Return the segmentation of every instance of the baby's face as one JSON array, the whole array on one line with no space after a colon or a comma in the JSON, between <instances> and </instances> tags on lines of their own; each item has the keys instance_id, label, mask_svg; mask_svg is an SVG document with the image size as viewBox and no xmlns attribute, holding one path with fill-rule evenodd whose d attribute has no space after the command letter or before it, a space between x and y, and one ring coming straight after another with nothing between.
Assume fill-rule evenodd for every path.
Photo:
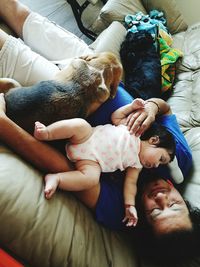
<instances>
[{"instance_id":1,"label":"baby's face","mask_svg":"<svg viewBox=\"0 0 200 267\"><path fill-rule=\"evenodd\" d=\"M147 141L143 141L139 155L140 161L144 168L157 168L160 164L165 165L163 164L168 164L171 160L171 158L169 153L166 148L156 147L155 145L147 143L149 142Z\"/></svg>"}]
</instances>

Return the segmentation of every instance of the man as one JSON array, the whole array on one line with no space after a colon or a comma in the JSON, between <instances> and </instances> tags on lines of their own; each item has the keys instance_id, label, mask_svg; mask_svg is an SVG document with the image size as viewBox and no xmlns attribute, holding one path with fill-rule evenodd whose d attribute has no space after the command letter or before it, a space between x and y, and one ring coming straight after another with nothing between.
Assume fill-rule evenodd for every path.
<instances>
[{"instance_id":1,"label":"man","mask_svg":"<svg viewBox=\"0 0 200 267\"><path fill-rule=\"evenodd\" d=\"M2 77L9 77L17 80L24 85L32 84L41 80L45 80L50 79L59 73L60 69L49 60L61 60L68 59L73 56L80 56L91 52L90 48L82 41L68 32L63 30L37 14L32 12L26 7L19 2L14 0L2 0L0 3L1 16L14 31L23 39L27 46L1 31L0 34L0 60L2 64L0 71ZM5 115L5 110L3 97L1 94L0 125L0 139L7 144L20 155L38 168L46 172L58 172L70 170L72 167L70 163L66 161L66 157L51 147L36 140L13 122ZM180 130L175 117L171 112L169 105L161 99L154 98L148 100L144 109L138 109L132 114L128 118L130 124L134 133L139 135L146 130L155 119L173 133L176 140L177 147L176 156L181 170L184 176L186 176L191 165L191 152L183 135ZM97 221L113 229L120 229L124 227L123 223L121 222L124 212L122 192L122 185L112 180L108 181L102 178L100 184L90 190L83 192L78 192L77 195L89 208L95 209ZM118 89L116 97L112 100L107 101L89 120L94 124L104 124L109 122L111 113L116 109L121 106L131 102L132 98L124 91L122 83ZM189 212L186 207L182 211L182 221L186 223L179 227L184 230L192 229L192 223L189 217ZM174 223L168 231L175 231ZM9 59L12 58L12 65L10 68ZM159 220L155 227L159 230ZM38 53L32 52L28 46L29 46ZM73 40L73 46L68 44ZM168 221L168 215L163 219ZM157 191L157 194L162 194L162 189L161 192ZM70 47L69 52L65 47ZM175 182L177 177L172 177ZM33 33L37 30L37 34ZM35 37L39 38L40 42Z\"/></svg>"}]
</instances>

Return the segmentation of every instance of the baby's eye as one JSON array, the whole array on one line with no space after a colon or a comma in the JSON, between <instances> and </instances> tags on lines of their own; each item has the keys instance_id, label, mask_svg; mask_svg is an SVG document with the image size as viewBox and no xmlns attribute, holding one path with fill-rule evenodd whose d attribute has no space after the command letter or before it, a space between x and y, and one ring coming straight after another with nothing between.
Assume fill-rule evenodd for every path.
<instances>
[{"instance_id":1,"label":"baby's eye","mask_svg":"<svg viewBox=\"0 0 200 267\"><path fill-rule=\"evenodd\" d=\"M163 164L167 164L167 162L166 158L162 156L160 159L160 163Z\"/></svg>"}]
</instances>

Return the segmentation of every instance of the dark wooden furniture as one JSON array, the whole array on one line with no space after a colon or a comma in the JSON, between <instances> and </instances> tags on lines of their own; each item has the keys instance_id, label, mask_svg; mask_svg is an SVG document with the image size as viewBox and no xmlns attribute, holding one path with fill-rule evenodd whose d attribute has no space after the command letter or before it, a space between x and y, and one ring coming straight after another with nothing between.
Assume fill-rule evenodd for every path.
<instances>
[{"instance_id":1,"label":"dark wooden furniture","mask_svg":"<svg viewBox=\"0 0 200 267\"><path fill-rule=\"evenodd\" d=\"M85 27L82 21L82 18L81 18L83 11L87 8L90 3L91 2L87 0L81 5L77 2L79 1L73 0L68 0L66 1L70 4L74 15L79 28L83 34L84 34L89 38L92 40L95 40L97 36L95 33ZM103 3L104 4L108 1L106 0L101 0Z\"/></svg>"}]
</instances>

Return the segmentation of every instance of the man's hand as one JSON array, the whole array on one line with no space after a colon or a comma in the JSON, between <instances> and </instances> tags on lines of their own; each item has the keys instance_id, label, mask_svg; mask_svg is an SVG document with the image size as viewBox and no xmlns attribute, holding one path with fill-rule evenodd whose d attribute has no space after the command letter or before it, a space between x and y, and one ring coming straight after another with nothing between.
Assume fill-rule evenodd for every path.
<instances>
[{"instance_id":1,"label":"man's hand","mask_svg":"<svg viewBox=\"0 0 200 267\"><path fill-rule=\"evenodd\" d=\"M151 98L145 101L139 98L136 98L133 102L122 107L113 112L111 118L112 122L114 125L118 125L122 124L127 126L129 131L137 136L139 136L144 133L146 129L148 129L155 120L156 116L159 115L167 115L171 114L171 110L169 105L164 100L157 98Z\"/></svg>"},{"instance_id":2,"label":"man's hand","mask_svg":"<svg viewBox=\"0 0 200 267\"><path fill-rule=\"evenodd\" d=\"M156 113L155 109L153 109L146 103L149 103L142 100L142 103L140 99L134 99L136 100L132 102L133 111L127 116L125 125L126 124L131 134L136 134L134 135L139 136L145 132L145 130L149 128L151 124L155 121Z\"/></svg>"}]
</instances>

